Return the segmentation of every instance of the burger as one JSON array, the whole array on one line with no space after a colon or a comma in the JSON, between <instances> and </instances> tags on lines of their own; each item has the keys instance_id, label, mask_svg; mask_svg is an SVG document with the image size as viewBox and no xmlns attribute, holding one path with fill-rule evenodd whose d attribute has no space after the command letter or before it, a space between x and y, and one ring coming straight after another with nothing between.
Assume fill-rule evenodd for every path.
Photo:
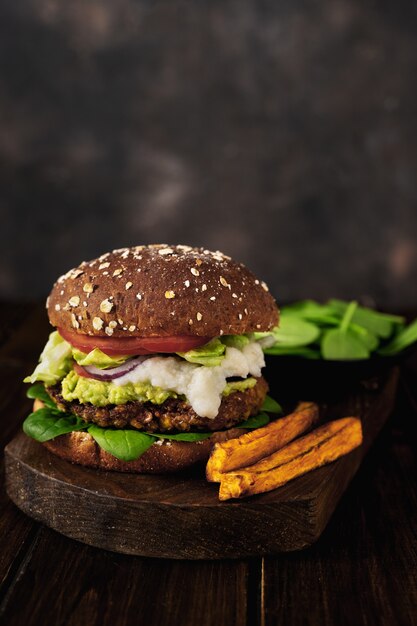
<instances>
[{"instance_id":1,"label":"burger","mask_svg":"<svg viewBox=\"0 0 417 626\"><path fill-rule=\"evenodd\" d=\"M42 443L51 453L71 462L94 468L142 473L161 473L177 471L207 459L215 442L239 436L247 429L259 427L269 419L262 411L269 388L261 372L265 364L263 346L274 342L272 332L279 322L278 308L265 283L259 280L242 264L221 253L183 245L171 246L163 244L117 249L72 269L55 282L46 304L50 322L54 328L34 370L24 381L32 384L27 395L34 400L34 409L23 424L24 433Z\"/></svg>"}]
</instances>

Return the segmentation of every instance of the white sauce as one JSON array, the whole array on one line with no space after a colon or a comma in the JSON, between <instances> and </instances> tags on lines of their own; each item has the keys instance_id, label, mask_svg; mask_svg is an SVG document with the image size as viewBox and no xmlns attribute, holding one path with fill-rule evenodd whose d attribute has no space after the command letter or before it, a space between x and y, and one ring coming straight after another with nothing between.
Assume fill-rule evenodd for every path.
<instances>
[{"instance_id":1,"label":"white sauce","mask_svg":"<svg viewBox=\"0 0 417 626\"><path fill-rule=\"evenodd\" d=\"M261 374L261 369L265 364L263 351L258 342L251 342L241 350L230 347L226 348L225 356L221 365L212 367L193 364L177 357L151 357L145 361L132 371L112 381L119 386L128 383L148 382L153 386L185 395L193 409L199 416L213 419L217 416L222 397L222 393L226 385L226 379L230 377L237 377L246 378L249 374L258 378Z\"/></svg>"}]
</instances>

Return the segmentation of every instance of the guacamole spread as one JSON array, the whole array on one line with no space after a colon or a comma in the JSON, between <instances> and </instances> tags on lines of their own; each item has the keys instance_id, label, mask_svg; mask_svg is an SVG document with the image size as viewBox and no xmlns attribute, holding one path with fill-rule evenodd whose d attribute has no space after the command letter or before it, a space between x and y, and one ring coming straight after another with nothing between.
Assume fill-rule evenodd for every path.
<instances>
[{"instance_id":1,"label":"guacamole spread","mask_svg":"<svg viewBox=\"0 0 417 626\"><path fill-rule=\"evenodd\" d=\"M72 401L77 400L82 403L90 403L96 406L105 406L111 404L124 404L130 401L151 402L154 404L161 404L169 398L178 398L178 394L172 391L153 386L149 383L144 382L134 383L128 383L124 385L118 386L111 382L96 380L79 376L73 369L65 377L62 381L62 396L67 401ZM236 391L241 391L253 387L256 383L256 378L251 377L240 381L233 381L226 384L223 395L226 396Z\"/></svg>"}]
</instances>

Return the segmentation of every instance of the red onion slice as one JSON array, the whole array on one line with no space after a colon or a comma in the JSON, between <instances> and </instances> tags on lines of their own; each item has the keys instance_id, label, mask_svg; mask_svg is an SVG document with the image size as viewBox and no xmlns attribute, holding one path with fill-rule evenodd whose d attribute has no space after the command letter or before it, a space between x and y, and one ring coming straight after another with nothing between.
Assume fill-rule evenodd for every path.
<instances>
[{"instance_id":1,"label":"red onion slice","mask_svg":"<svg viewBox=\"0 0 417 626\"><path fill-rule=\"evenodd\" d=\"M78 375L84 377L102 381L110 381L120 377L133 370L150 357L148 356L140 356L135 358L127 360L121 365L113 368L105 369L100 369L94 366L82 366L76 363L74 365L74 369Z\"/></svg>"}]
</instances>

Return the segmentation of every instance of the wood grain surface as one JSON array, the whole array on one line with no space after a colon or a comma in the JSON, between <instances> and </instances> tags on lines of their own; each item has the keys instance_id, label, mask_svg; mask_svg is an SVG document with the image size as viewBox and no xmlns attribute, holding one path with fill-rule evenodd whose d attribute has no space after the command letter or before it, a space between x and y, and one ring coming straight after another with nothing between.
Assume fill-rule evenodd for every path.
<instances>
[{"instance_id":1,"label":"wood grain surface","mask_svg":"<svg viewBox=\"0 0 417 626\"><path fill-rule=\"evenodd\" d=\"M417 425L417 357L402 366L396 408L366 457L318 542L306 550L262 558L213 561L176 561L117 554L85 545L62 536L26 516L1 492L0 543L0 623L13 626L41 624L68 625L182 625L224 626L232 624L249 626L304 625L417 625L417 558L415 546L417 531L416 445ZM20 380L34 366L48 329L43 308L21 307L0 307L0 381L0 415L3 427L0 435L2 446L13 438L30 406Z\"/></svg>"}]
</instances>

